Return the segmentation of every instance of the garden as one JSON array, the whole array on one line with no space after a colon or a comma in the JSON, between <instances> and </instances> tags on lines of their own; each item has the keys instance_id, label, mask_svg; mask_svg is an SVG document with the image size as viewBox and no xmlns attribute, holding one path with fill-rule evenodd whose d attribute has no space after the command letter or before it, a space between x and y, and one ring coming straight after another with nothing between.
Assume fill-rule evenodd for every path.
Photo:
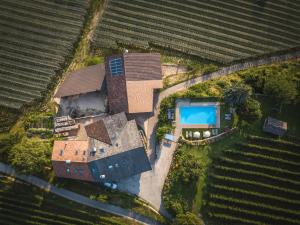
<instances>
[{"instance_id":1,"label":"garden","mask_svg":"<svg viewBox=\"0 0 300 225\"><path fill-rule=\"evenodd\" d=\"M164 186L163 197L164 203L169 212L176 216L188 212L200 215L206 224L219 224L225 221L229 224L278 224L275 222L280 220L282 224L299 224L299 205L300 194L299 190L300 140L300 119L298 115L300 108L299 100L300 92L300 61L290 61L284 63L258 67L196 85L184 92L178 93L166 99L162 103L159 119L159 128L158 139L163 137L163 130L170 132L173 128L163 115L166 109L175 106L176 98L183 97L209 99L214 99L223 103L227 107L235 107L236 116L234 124L238 127L234 133L217 142L208 145L194 146L179 142L169 174ZM280 138L262 131L264 120L268 115L287 122L288 126L287 135Z\"/></svg>"}]
</instances>

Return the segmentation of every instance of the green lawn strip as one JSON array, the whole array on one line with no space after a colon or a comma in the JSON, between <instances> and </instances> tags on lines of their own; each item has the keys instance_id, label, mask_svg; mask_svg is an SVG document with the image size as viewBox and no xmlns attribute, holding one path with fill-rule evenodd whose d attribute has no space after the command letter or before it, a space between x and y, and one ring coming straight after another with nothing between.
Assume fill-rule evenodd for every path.
<instances>
[{"instance_id":1,"label":"green lawn strip","mask_svg":"<svg viewBox=\"0 0 300 225\"><path fill-rule=\"evenodd\" d=\"M37 224L42 225L46 223L39 223L35 221L25 220L21 217L19 217L13 214L14 215L9 214L9 212L1 211L0 209L0 224L18 225L31 224Z\"/></svg>"},{"instance_id":2,"label":"green lawn strip","mask_svg":"<svg viewBox=\"0 0 300 225\"><path fill-rule=\"evenodd\" d=\"M210 194L209 197L210 199L214 199L218 200L218 199L231 203L236 204L234 203L239 204L247 206L247 205L259 208L264 208L276 211L276 212L273 213L280 213L278 214L285 213L292 214L298 216L299 218L300 210L293 210L279 207L269 204L264 204L264 203L247 200L231 197L225 195L219 194Z\"/></svg>"},{"instance_id":3,"label":"green lawn strip","mask_svg":"<svg viewBox=\"0 0 300 225\"><path fill-rule=\"evenodd\" d=\"M50 219L56 219L60 222L65 223L84 224L94 224L90 222L89 222L85 220L81 220L74 217L66 216L59 213L58 214L58 209L55 213L55 211L49 212L51 211L44 211L38 208L40 207L37 206L35 207L31 205L29 205L23 202L19 201L14 201L1 198L0 201L0 205L4 206L2 207L10 208L13 210L15 209L19 211L28 212L26 213L31 214L38 215L42 217L46 217Z\"/></svg>"},{"instance_id":4,"label":"green lawn strip","mask_svg":"<svg viewBox=\"0 0 300 225\"><path fill-rule=\"evenodd\" d=\"M211 218L217 218L222 220L223 221L230 221L235 223L239 223L245 225L247 224L262 225L260 221L256 221L243 218L232 216L229 215L224 213L209 212L208 215ZM215 223L211 223L213 224L217 224L218 222L217 220Z\"/></svg>"},{"instance_id":5,"label":"green lawn strip","mask_svg":"<svg viewBox=\"0 0 300 225\"><path fill-rule=\"evenodd\" d=\"M266 177L271 176L275 176L279 178L295 184L300 185L300 182L296 180L300 177L300 173L297 173L293 172L280 168L262 165L255 163L242 161L234 160L225 157L221 157L217 164L213 165L215 167L223 166L224 167L235 169L243 171L247 171L255 173L262 176L266 175Z\"/></svg>"},{"instance_id":6,"label":"green lawn strip","mask_svg":"<svg viewBox=\"0 0 300 225\"><path fill-rule=\"evenodd\" d=\"M249 150L253 152L261 153L265 153L283 158L287 158L292 159L296 161L300 161L300 154L298 153L285 150L276 148L263 146L254 144L240 143L238 143L238 146L244 150Z\"/></svg>"},{"instance_id":7,"label":"green lawn strip","mask_svg":"<svg viewBox=\"0 0 300 225\"><path fill-rule=\"evenodd\" d=\"M251 135L247 138L249 138L249 141L255 143L259 145L264 145L264 146L281 148L291 152L298 153L300 149L300 144L295 143L293 142L282 140L270 138L258 136Z\"/></svg>"},{"instance_id":8,"label":"green lawn strip","mask_svg":"<svg viewBox=\"0 0 300 225\"><path fill-rule=\"evenodd\" d=\"M79 194L89 197L89 198L103 203L107 203L119 206L123 208L129 209L135 212L163 223L167 223L164 217L158 214L148 207L147 203L143 201L137 197L129 194L118 191L109 190L98 184L94 183L80 181L63 179L58 179L55 183L59 186Z\"/></svg>"},{"instance_id":9,"label":"green lawn strip","mask_svg":"<svg viewBox=\"0 0 300 225\"><path fill-rule=\"evenodd\" d=\"M264 217L271 221L275 222L276 221L280 221L292 223L296 223L296 224L300 223L300 220L292 219L284 217L271 214L264 213L257 211L244 209L242 208L230 206L213 202L210 202L208 203L210 207L215 207L220 209L232 211L236 213L242 213L241 217L244 218L245 214L247 219L247 215L248 215L257 219L260 217Z\"/></svg>"},{"instance_id":10,"label":"green lawn strip","mask_svg":"<svg viewBox=\"0 0 300 225\"><path fill-rule=\"evenodd\" d=\"M287 176L291 175L300 176L300 172L296 172L285 169L278 167L261 164L255 162L251 162L240 160L236 160L226 157L222 157L218 160L223 163L226 162L227 162L231 164L236 164L240 166L245 166L249 168L259 168L265 171L268 170L272 173L278 173L276 174L282 173L284 177L285 176L287 175Z\"/></svg>"},{"instance_id":11,"label":"green lawn strip","mask_svg":"<svg viewBox=\"0 0 300 225\"><path fill-rule=\"evenodd\" d=\"M67 225L68 223L63 222L55 220L56 219L51 219L43 216L39 216L30 214L30 211L25 212L18 210L21 208L16 207L12 207L2 206L0 209L5 212L13 215L21 217L25 219L28 219L39 222L43 222L47 224L58 224Z\"/></svg>"},{"instance_id":12,"label":"green lawn strip","mask_svg":"<svg viewBox=\"0 0 300 225\"><path fill-rule=\"evenodd\" d=\"M292 166L296 167L295 168L300 165L300 163L291 161L289 160L285 160L278 157L275 157L263 154L259 154L250 152L246 152L235 150L226 150L225 152L226 154L239 155L247 157L259 158L262 159L272 161L279 163L286 164Z\"/></svg>"},{"instance_id":13,"label":"green lawn strip","mask_svg":"<svg viewBox=\"0 0 300 225\"><path fill-rule=\"evenodd\" d=\"M291 194L299 195L300 197L300 191L291 189L285 188L275 185L267 184L262 182L258 182L254 180L249 180L241 178L238 178L226 176L214 174L211 174L209 175L215 179L219 179L221 180L234 182L236 183L247 184L251 185L265 188L273 190L276 190L284 192Z\"/></svg>"},{"instance_id":14,"label":"green lawn strip","mask_svg":"<svg viewBox=\"0 0 300 225\"><path fill-rule=\"evenodd\" d=\"M121 225L130 223L133 224L139 224L137 223L121 217L115 216L111 214L98 210L82 205L72 201L67 200L32 186L25 183L17 182L10 179L10 178L5 177L2 179L0 179L0 186L6 185L6 188L0 190L0 200L5 203L9 204L9 207L19 207L23 211L29 210L33 210L37 214L42 215L46 217L60 218L71 219L71 222L67 222L67 224L73 224L77 223L82 224L116 224ZM40 216L38 219L43 220L42 216Z\"/></svg>"},{"instance_id":15,"label":"green lawn strip","mask_svg":"<svg viewBox=\"0 0 300 225\"><path fill-rule=\"evenodd\" d=\"M286 198L285 196L283 197L276 195L274 195L271 193L268 194L260 192L257 190L252 189L248 190L245 188L234 187L222 184L213 184L209 185L209 188L214 189L216 189L216 192L220 193L224 192L223 191L227 193L227 192L234 193L245 198L248 196L250 201L253 197L261 201L266 198L266 202L268 202L272 201L272 204L276 203L279 205L282 203L287 205L288 206L292 207L293 206L298 209L300 209L300 201L298 200Z\"/></svg>"},{"instance_id":16,"label":"green lawn strip","mask_svg":"<svg viewBox=\"0 0 300 225\"><path fill-rule=\"evenodd\" d=\"M295 185L295 189L299 188L298 185L300 185L300 182L293 180L280 177L279 177L275 175L271 175L260 172L259 172L252 170L247 170L236 168L229 167L220 165L214 165L213 167L218 170L223 171L224 174L229 173L237 174L242 177L242 176L246 176L248 178L252 178L253 180L254 176L257 180L261 180L257 177L261 177L264 180L271 183L277 183L280 185L289 187L289 185Z\"/></svg>"}]
</instances>

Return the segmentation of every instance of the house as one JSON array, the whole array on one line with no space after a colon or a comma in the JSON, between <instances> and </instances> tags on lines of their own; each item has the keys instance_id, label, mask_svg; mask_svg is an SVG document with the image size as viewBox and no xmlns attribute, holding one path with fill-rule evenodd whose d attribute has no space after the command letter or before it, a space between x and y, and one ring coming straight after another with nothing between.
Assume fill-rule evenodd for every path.
<instances>
[{"instance_id":1,"label":"house","mask_svg":"<svg viewBox=\"0 0 300 225\"><path fill-rule=\"evenodd\" d=\"M124 53L123 55L111 56L106 58L106 79L108 95L108 103L110 112L113 113L125 112L129 114L144 113L148 113L153 111L154 91L163 87L162 79L161 58L159 53Z\"/></svg>"},{"instance_id":2,"label":"house","mask_svg":"<svg viewBox=\"0 0 300 225\"><path fill-rule=\"evenodd\" d=\"M66 178L97 182L115 181L141 173L152 169L151 167L141 135L137 127L135 120L128 121L125 112L117 114L99 118L95 121L88 123L83 122L79 124L79 128L77 136L72 139L55 141L52 154L52 163L56 176Z\"/></svg>"},{"instance_id":3,"label":"house","mask_svg":"<svg viewBox=\"0 0 300 225\"><path fill-rule=\"evenodd\" d=\"M99 114L106 111L106 86L104 81L105 79L105 64L99 64L84 68L69 74L67 76L55 94L54 97L56 101L60 106L60 115L62 116L73 115L71 116L76 117Z\"/></svg>"},{"instance_id":4,"label":"house","mask_svg":"<svg viewBox=\"0 0 300 225\"><path fill-rule=\"evenodd\" d=\"M263 127L263 129L264 131L275 135L282 136L287 132L287 123L276 119L271 117L267 117L265 120Z\"/></svg>"}]
</instances>

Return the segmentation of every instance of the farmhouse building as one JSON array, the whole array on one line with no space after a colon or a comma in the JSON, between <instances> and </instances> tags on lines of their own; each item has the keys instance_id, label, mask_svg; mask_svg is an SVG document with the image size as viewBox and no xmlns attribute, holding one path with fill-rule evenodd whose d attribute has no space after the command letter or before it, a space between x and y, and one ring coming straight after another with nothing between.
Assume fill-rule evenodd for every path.
<instances>
[{"instance_id":1,"label":"farmhouse building","mask_svg":"<svg viewBox=\"0 0 300 225\"><path fill-rule=\"evenodd\" d=\"M84 68L69 74L67 76L53 97L57 100L56 101L60 106L59 114L62 116L70 115L74 117L78 117L98 114L106 111L106 101L105 68L105 64L99 64Z\"/></svg>"},{"instance_id":2,"label":"farmhouse building","mask_svg":"<svg viewBox=\"0 0 300 225\"><path fill-rule=\"evenodd\" d=\"M141 173L152 169L148 158L140 132L138 130L135 120L128 121L124 112L104 117L90 123L83 122L79 125L79 129L76 137L67 140L55 141L52 156L52 163L55 174L59 177L75 179L98 182L115 181Z\"/></svg>"},{"instance_id":3,"label":"farmhouse building","mask_svg":"<svg viewBox=\"0 0 300 225\"><path fill-rule=\"evenodd\" d=\"M112 56L106 58L106 78L108 94L108 103L110 112L114 113L125 112L130 114L143 113L148 113L153 111L153 104L154 90L159 89L163 87L162 79L161 58L159 53L126 53L122 55Z\"/></svg>"}]
</instances>

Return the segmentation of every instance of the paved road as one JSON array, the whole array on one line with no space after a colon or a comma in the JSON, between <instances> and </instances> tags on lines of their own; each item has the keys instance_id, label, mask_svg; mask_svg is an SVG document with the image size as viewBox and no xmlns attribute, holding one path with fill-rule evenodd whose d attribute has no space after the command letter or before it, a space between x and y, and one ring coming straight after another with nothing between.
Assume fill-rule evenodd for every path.
<instances>
[{"instance_id":1,"label":"paved road","mask_svg":"<svg viewBox=\"0 0 300 225\"><path fill-rule=\"evenodd\" d=\"M293 53L256 60L225 67L215 72L211 73L183 82L164 90L165 91L160 92L156 99L155 109L152 117L148 119L147 133L148 143L150 147L150 151L158 153L156 160L152 161L152 171L148 171L137 176L122 180L119 184L119 188L123 191L138 195L141 198L148 202L163 215L167 217L169 216L162 204L162 192L164 184L166 178L172 161L173 155L176 149L175 143L170 146L156 146L155 140L156 126L158 121L159 107L162 100L170 95L179 91L184 90L198 83L204 82L208 80L226 75L253 67L257 66L270 64L296 58L300 56L300 51ZM181 131L175 131L175 136L179 136Z\"/></svg>"},{"instance_id":2,"label":"paved road","mask_svg":"<svg viewBox=\"0 0 300 225\"><path fill-rule=\"evenodd\" d=\"M95 201L88 198L84 196L67 190L62 188L58 188L37 177L29 175L29 176L19 174L10 166L0 162L0 172L4 173L10 176L12 176L31 184L45 190L60 196L67 199L77 202L84 205L88 206L113 214L133 220L142 224L159 225L159 223L141 215L129 210L116 206Z\"/></svg>"}]
</instances>

